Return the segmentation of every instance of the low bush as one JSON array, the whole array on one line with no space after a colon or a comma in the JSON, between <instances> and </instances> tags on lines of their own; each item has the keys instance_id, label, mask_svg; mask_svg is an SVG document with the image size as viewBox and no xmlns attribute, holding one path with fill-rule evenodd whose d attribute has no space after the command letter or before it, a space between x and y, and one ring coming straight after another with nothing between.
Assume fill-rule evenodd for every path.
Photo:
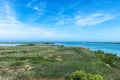
<instances>
[{"instance_id":1,"label":"low bush","mask_svg":"<svg viewBox=\"0 0 120 80\"><path fill-rule=\"evenodd\" d=\"M88 73L88 74L84 71L78 71L71 73L71 74L66 76L65 79L66 80L104 80L104 79L101 75L97 74L92 74Z\"/></svg>"}]
</instances>

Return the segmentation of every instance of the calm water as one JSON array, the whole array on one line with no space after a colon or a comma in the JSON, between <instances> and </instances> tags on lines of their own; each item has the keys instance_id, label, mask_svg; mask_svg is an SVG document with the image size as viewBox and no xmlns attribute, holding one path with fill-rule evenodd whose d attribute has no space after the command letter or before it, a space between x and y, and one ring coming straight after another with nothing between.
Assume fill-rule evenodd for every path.
<instances>
[{"instance_id":1,"label":"calm water","mask_svg":"<svg viewBox=\"0 0 120 80\"><path fill-rule=\"evenodd\" d=\"M17 46L19 44L0 44L0 46Z\"/></svg>"},{"instance_id":2,"label":"calm water","mask_svg":"<svg viewBox=\"0 0 120 80\"><path fill-rule=\"evenodd\" d=\"M116 44L104 43L98 43L88 42L90 43L86 42L57 42L57 44L58 44L66 46L80 46L84 47L89 48L92 50L96 50L94 51L98 50L102 50L102 51L116 54L119 56L120 56L120 44Z\"/></svg>"}]
</instances>

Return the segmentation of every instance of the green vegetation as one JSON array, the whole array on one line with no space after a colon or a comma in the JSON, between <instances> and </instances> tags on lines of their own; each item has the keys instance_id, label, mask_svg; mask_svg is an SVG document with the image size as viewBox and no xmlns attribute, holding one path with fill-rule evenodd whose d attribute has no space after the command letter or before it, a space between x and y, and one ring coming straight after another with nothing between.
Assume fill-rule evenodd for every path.
<instances>
[{"instance_id":1,"label":"green vegetation","mask_svg":"<svg viewBox=\"0 0 120 80\"><path fill-rule=\"evenodd\" d=\"M120 70L120 56L119 58L116 54L112 54L108 53L106 55L103 51L99 50L97 51L95 51L95 56L96 54L98 58L99 58L104 62L109 65L113 68L115 68L119 70Z\"/></svg>"},{"instance_id":2,"label":"green vegetation","mask_svg":"<svg viewBox=\"0 0 120 80\"><path fill-rule=\"evenodd\" d=\"M71 74L67 76L66 76L65 80L104 80L104 79L101 75L97 74L86 73L85 71L78 71L74 72Z\"/></svg>"},{"instance_id":3,"label":"green vegetation","mask_svg":"<svg viewBox=\"0 0 120 80\"><path fill-rule=\"evenodd\" d=\"M25 43L23 44L17 46L35 46L35 43Z\"/></svg>"},{"instance_id":4,"label":"green vegetation","mask_svg":"<svg viewBox=\"0 0 120 80\"><path fill-rule=\"evenodd\" d=\"M7 80L30 80L34 79L43 80L40 78L48 78L48 80L56 78L59 80L64 80L65 76L73 73L76 71L84 70L86 75L87 73L89 77L96 78L96 76L101 77L99 78L103 77L106 80L120 80L120 57L117 56L113 54L105 54L104 52L100 51L95 51L95 52L85 48L81 47L72 47L56 46L47 44L45 45L40 45L37 43L31 43L35 45L27 45L8 47L0 47L0 79ZM91 79L89 80L93 80L95 79ZM91 73L90 75L88 74Z\"/></svg>"}]
</instances>

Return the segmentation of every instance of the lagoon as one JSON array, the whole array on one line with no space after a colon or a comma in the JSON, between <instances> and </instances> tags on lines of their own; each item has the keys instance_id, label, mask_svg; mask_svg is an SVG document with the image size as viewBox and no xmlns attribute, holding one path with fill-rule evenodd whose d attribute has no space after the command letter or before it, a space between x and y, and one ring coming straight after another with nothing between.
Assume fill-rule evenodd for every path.
<instances>
[{"instance_id":1,"label":"lagoon","mask_svg":"<svg viewBox=\"0 0 120 80\"><path fill-rule=\"evenodd\" d=\"M104 42L57 42L55 43L59 45L70 46L75 46L80 47L78 46L88 48L95 51L97 50L101 50L107 53L111 53L116 54L119 56L120 56L120 44L118 43Z\"/></svg>"},{"instance_id":2,"label":"lagoon","mask_svg":"<svg viewBox=\"0 0 120 80\"><path fill-rule=\"evenodd\" d=\"M18 44L0 44L0 46L16 46L20 44Z\"/></svg>"}]
</instances>

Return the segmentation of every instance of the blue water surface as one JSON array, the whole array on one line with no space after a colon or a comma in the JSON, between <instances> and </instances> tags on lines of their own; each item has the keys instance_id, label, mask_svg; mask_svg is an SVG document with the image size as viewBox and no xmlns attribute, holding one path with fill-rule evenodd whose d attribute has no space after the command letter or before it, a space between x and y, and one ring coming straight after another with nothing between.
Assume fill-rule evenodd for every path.
<instances>
[{"instance_id":1,"label":"blue water surface","mask_svg":"<svg viewBox=\"0 0 120 80\"><path fill-rule=\"evenodd\" d=\"M0 44L0 46L16 46L20 44L18 44Z\"/></svg>"},{"instance_id":2,"label":"blue water surface","mask_svg":"<svg viewBox=\"0 0 120 80\"><path fill-rule=\"evenodd\" d=\"M95 51L97 50L101 50L107 53L111 53L116 54L119 56L120 56L120 44L115 44L117 43L113 44L115 43L106 43L92 42L57 42L55 43L59 45L70 46L79 46L88 48Z\"/></svg>"}]
</instances>

